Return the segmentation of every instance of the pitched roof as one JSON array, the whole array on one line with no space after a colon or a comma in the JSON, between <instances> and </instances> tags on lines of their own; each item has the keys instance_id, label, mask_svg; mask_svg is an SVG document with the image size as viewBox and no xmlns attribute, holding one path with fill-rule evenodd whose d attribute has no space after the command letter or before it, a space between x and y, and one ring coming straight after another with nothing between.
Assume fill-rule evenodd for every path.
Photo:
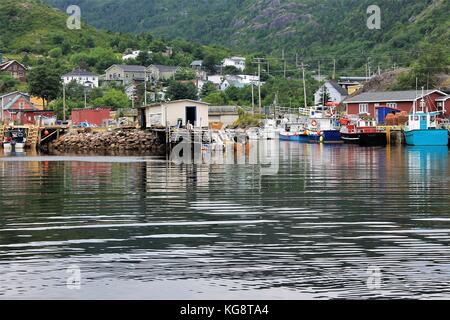
<instances>
[{"instance_id":1,"label":"pitched roof","mask_svg":"<svg viewBox=\"0 0 450 320\"><path fill-rule=\"evenodd\" d=\"M234 106L209 106L209 112L212 113L233 113L237 114L238 112L238 107Z\"/></svg>"},{"instance_id":2,"label":"pitched roof","mask_svg":"<svg viewBox=\"0 0 450 320\"><path fill-rule=\"evenodd\" d=\"M440 98L436 99L436 101L438 101L443 102L448 100L449 98L450 100L450 95L445 95L447 96L444 96Z\"/></svg>"},{"instance_id":3,"label":"pitched roof","mask_svg":"<svg viewBox=\"0 0 450 320\"><path fill-rule=\"evenodd\" d=\"M203 64L203 60L196 60L192 62L191 65L192 66L202 66Z\"/></svg>"},{"instance_id":4,"label":"pitched roof","mask_svg":"<svg viewBox=\"0 0 450 320\"><path fill-rule=\"evenodd\" d=\"M329 80L331 81L327 81L331 86L343 96L348 96L348 92L342 87L338 84L338 82L334 80Z\"/></svg>"},{"instance_id":5,"label":"pitched roof","mask_svg":"<svg viewBox=\"0 0 450 320\"><path fill-rule=\"evenodd\" d=\"M28 96L23 94L19 94L6 104L3 108L6 110L10 109L11 111L11 107L21 98L27 98ZM26 99L30 104L33 108L33 110L38 110L33 105L28 99Z\"/></svg>"},{"instance_id":6,"label":"pitched roof","mask_svg":"<svg viewBox=\"0 0 450 320\"><path fill-rule=\"evenodd\" d=\"M150 66L151 68L152 66L156 68L161 72L175 72L180 68L178 67L171 66L159 65L155 64Z\"/></svg>"},{"instance_id":7,"label":"pitched roof","mask_svg":"<svg viewBox=\"0 0 450 320\"><path fill-rule=\"evenodd\" d=\"M377 102L391 102L408 101L412 101L420 99L424 96L427 96L435 92L445 95L446 94L438 90L426 90L422 97L422 93L414 90L408 91L398 91L376 92L365 92L352 97L345 100L344 103L359 103L366 102L364 103Z\"/></svg>"},{"instance_id":8,"label":"pitched roof","mask_svg":"<svg viewBox=\"0 0 450 320\"><path fill-rule=\"evenodd\" d=\"M142 108L158 106L164 105L168 105L181 102L185 102L199 104L204 104L202 105L210 106L210 104L205 102L188 99L181 99L179 100L169 101L165 102L155 103L145 106L141 107Z\"/></svg>"},{"instance_id":9,"label":"pitched roof","mask_svg":"<svg viewBox=\"0 0 450 320\"><path fill-rule=\"evenodd\" d=\"M0 96L0 99L2 99L9 96L14 95L12 94L21 95L29 98L30 97L29 94L18 91L12 91L14 92L7 93Z\"/></svg>"},{"instance_id":10,"label":"pitched roof","mask_svg":"<svg viewBox=\"0 0 450 320\"><path fill-rule=\"evenodd\" d=\"M120 68L124 70L124 72L145 72L146 68L145 66L135 65L119 65L117 64L112 66L107 69L108 70L115 66L116 67Z\"/></svg>"},{"instance_id":11,"label":"pitched roof","mask_svg":"<svg viewBox=\"0 0 450 320\"><path fill-rule=\"evenodd\" d=\"M62 76L62 77L79 76L86 76L93 77L97 76L97 75L91 72L84 70L80 69L76 69L71 72L68 73Z\"/></svg>"},{"instance_id":12,"label":"pitched roof","mask_svg":"<svg viewBox=\"0 0 450 320\"><path fill-rule=\"evenodd\" d=\"M16 60L10 60L0 64L0 70L4 70L10 66L11 64L16 63L23 67L25 69L27 69L25 65L22 64Z\"/></svg>"}]
</instances>

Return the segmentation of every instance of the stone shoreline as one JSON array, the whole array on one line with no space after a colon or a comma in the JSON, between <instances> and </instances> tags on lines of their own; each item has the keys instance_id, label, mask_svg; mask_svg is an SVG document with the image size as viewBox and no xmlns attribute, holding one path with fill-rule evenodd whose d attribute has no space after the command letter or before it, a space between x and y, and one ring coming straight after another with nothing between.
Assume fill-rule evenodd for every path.
<instances>
[{"instance_id":1,"label":"stone shoreline","mask_svg":"<svg viewBox=\"0 0 450 320\"><path fill-rule=\"evenodd\" d=\"M61 137L57 140L51 143L50 148L59 151L106 151L141 151L152 152L158 154L165 152L165 145L160 142L156 134L136 129L131 130L110 131L102 132L71 132Z\"/></svg>"}]
</instances>

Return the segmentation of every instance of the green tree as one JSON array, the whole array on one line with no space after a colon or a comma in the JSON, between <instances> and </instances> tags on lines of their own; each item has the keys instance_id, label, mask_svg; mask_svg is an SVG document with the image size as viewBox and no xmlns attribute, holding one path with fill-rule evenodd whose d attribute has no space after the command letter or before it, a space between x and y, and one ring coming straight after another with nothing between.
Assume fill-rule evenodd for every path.
<instances>
[{"instance_id":1,"label":"green tree","mask_svg":"<svg viewBox=\"0 0 450 320\"><path fill-rule=\"evenodd\" d=\"M147 50L143 51L140 51L139 55L137 56L136 60L138 64L144 66L148 66L152 64L153 62L153 60L151 56Z\"/></svg>"},{"instance_id":2,"label":"green tree","mask_svg":"<svg viewBox=\"0 0 450 320\"><path fill-rule=\"evenodd\" d=\"M190 83L185 83L174 81L173 80L167 90L167 94L168 96L171 100L188 99L197 100L198 98L198 92L197 88L193 83L189 82Z\"/></svg>"},{"instance_id":3,"label":"green tree","mask_svg":"<svg viewBox=\"0 0 450 320\"><path fill-rule=\"evenodd\" d=\"M110 107L113 109L124 108L129 107L130 103L130 102L126 94L120 90L112 88L110 88L105 91L102 97L93 100L93 105L96 107Z\"/></svg>"},{"instance_id":4,"label":"green tree","mask_svg":"<svg viewBox=\"0 0 450 320\"><path fill-rule=\"evenodd\" d=\"M175 79L178 80L192 80L196 79L196 74L194 70L187 68L181 68L175 75Z\"/></svg>"},{"instance_id":5,"label":"green tree","mask_svg":"<svg viewBox=\"0 0 450 320\"><path fill-rule=\"evenodd\" d=\"M210 54L209 54L205 56L203 60L203 66L207 72L208 71L210 73L215 73L216 71L216 66L219 62L219 60L214 56Z\"/></svg>"},{"instance_id":6,"label":"green tree","mask_svg":"<svg viewBox=\"0 0 450 320\"><path fill-rule=\"evenodd\" d=\"M226 66L225 68L224 66L222 73L225 75L237 75L241 73L241 71L235 67L233 66Z\"/></svg>"},{"instance_id":7,"label":"green tree","mask_svg":"<svg viewBox=\"0 0 450 320\"><path fill-rule=\"evenodd\" d=\"M30 94L42 98L44 107L45 107L45 100L50 101L57 98L60 95L61 89L60 75L58 69L55 69L53 65L47 62L43 62L29 71L28 78L28 82L29 90Z\"/></svg>"},{"instance_id":8,"label":"green tree","mask_svg":"<svg viewBox=\"0 0 450 320\"><path fill-rule=\"evenodd\" d=\"M20 82L9 74L0 74L0 93L6 93L8 92L15 91L20 84Z\"/></svg>"},{"instance_id":9,"label":"green tree","mask_svg":"<svg viewBox=\"0 0 450 320\"><path fill-rule=\"evenodd\" d=\"M216 92L211 93L203 99L204 102L209 103L212 105L226 105L228 104L228 100L226 94L218 91Z\"/></svg>"},{"instance_id":10,"label":"green tree","mask_svg":"<svg viewBox=\"0 0 450 320\"><path fill-rule=\"evenodd\" d=\"M209 82L204 83L204 84L201 91L201 97L205 97L211 94L212 93L217 92L217 88L216 87L213 83L208 81Z\"/></svg>"}]
</instances>

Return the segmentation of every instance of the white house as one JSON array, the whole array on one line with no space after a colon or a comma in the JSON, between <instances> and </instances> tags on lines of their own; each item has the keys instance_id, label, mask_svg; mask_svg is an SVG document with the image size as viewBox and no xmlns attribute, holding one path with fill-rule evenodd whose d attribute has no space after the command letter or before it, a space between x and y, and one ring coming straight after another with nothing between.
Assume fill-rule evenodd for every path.
<instances>
[{"instance_id":1,"label":"white house","mask_svg":"<svg viewBox=\"0 0 450 320\"><path fill-rule=\"evenodd\" d=\"M99 86L99 76L95 74L85 70L78 69L62 76L61 78L64 84L68 84L73 81L74 81L81 85L88 87L94 88Z\"/></svg>"},{"instance_id":2,"label":"white house","mask_svg":"<svg viewBox=\"0 0 450 320\"><path fill-rule=\"evenodd\" d=\"M231 66L236 68L242 71L245 69L246 65L246 59L242 57L233 57L229 58L225 58L222 63L223 68L224 67Z\"/></svg>"},{"instance_id":3,"label":"white house","mask_svg":"<svg viewBox=\"0 0 450 320\"><path fill-rule=\"evenodd\" d=\"M141 52L141 50L135 50L128 54L124 54L122 57L123 62L124 61L133 59L137 59ZM148 51L148 54L152 54L152 51Z\"/></svg>"},{"instance_id":4,"label":"white house","mask_svg":"<svg viewBox=\"0 0 450 320\"><path fill-rule=\"evenodd\" d=\"M340 103L348 96L348 92L344 88L339 85L337 81L333 80L329 80L331 81L326 81L323 86L322 86L316 91L315 96L315 105L318 105L323 104L323 100L324 94L328 95L329 101L330 102L335 102Z\"/></svg>"},{"instance_id":5,"label":"white house","mask_svg":"<svg viewBox=\"0 0 450 320\"><path fill-rule=\"evenodd\" d=\"M148 128L156 126L166 126L166 124L171 127L179 126L180 127L185 127L188 123L193 125L195 127L208 127L209 121L209 104L203 102L185 99L181 100L157 103L142 107L144 114L145 123L144 127Z\"/></svg>"}]
</instances>

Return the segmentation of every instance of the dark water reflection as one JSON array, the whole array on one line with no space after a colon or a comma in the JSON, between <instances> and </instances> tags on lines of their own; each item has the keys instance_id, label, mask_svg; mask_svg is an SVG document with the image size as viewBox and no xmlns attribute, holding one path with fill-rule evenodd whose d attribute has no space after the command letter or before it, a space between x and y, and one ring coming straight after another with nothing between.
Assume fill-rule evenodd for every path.
<instances>
[{"instance_id":1,"label":"dark water reflection","mask_svg":"<svg viewBox=\"0 0 450 320\"><path fill-rule=\"evenodd\" d=\"M275 174L261 175L260 167L251 164L175 165L153 157L27 157L0 157L0 297L37 298L112 298L238 299L357 298L387 297L405 298L450 298L450 228L449 161L447 148L368 148L280 143L280 155ZM80 291L66 288L67 268L74 265L81 267L82 284ZM380 286L370 286L372 269L381 270Z\"/></svg>"}]
</instances>

